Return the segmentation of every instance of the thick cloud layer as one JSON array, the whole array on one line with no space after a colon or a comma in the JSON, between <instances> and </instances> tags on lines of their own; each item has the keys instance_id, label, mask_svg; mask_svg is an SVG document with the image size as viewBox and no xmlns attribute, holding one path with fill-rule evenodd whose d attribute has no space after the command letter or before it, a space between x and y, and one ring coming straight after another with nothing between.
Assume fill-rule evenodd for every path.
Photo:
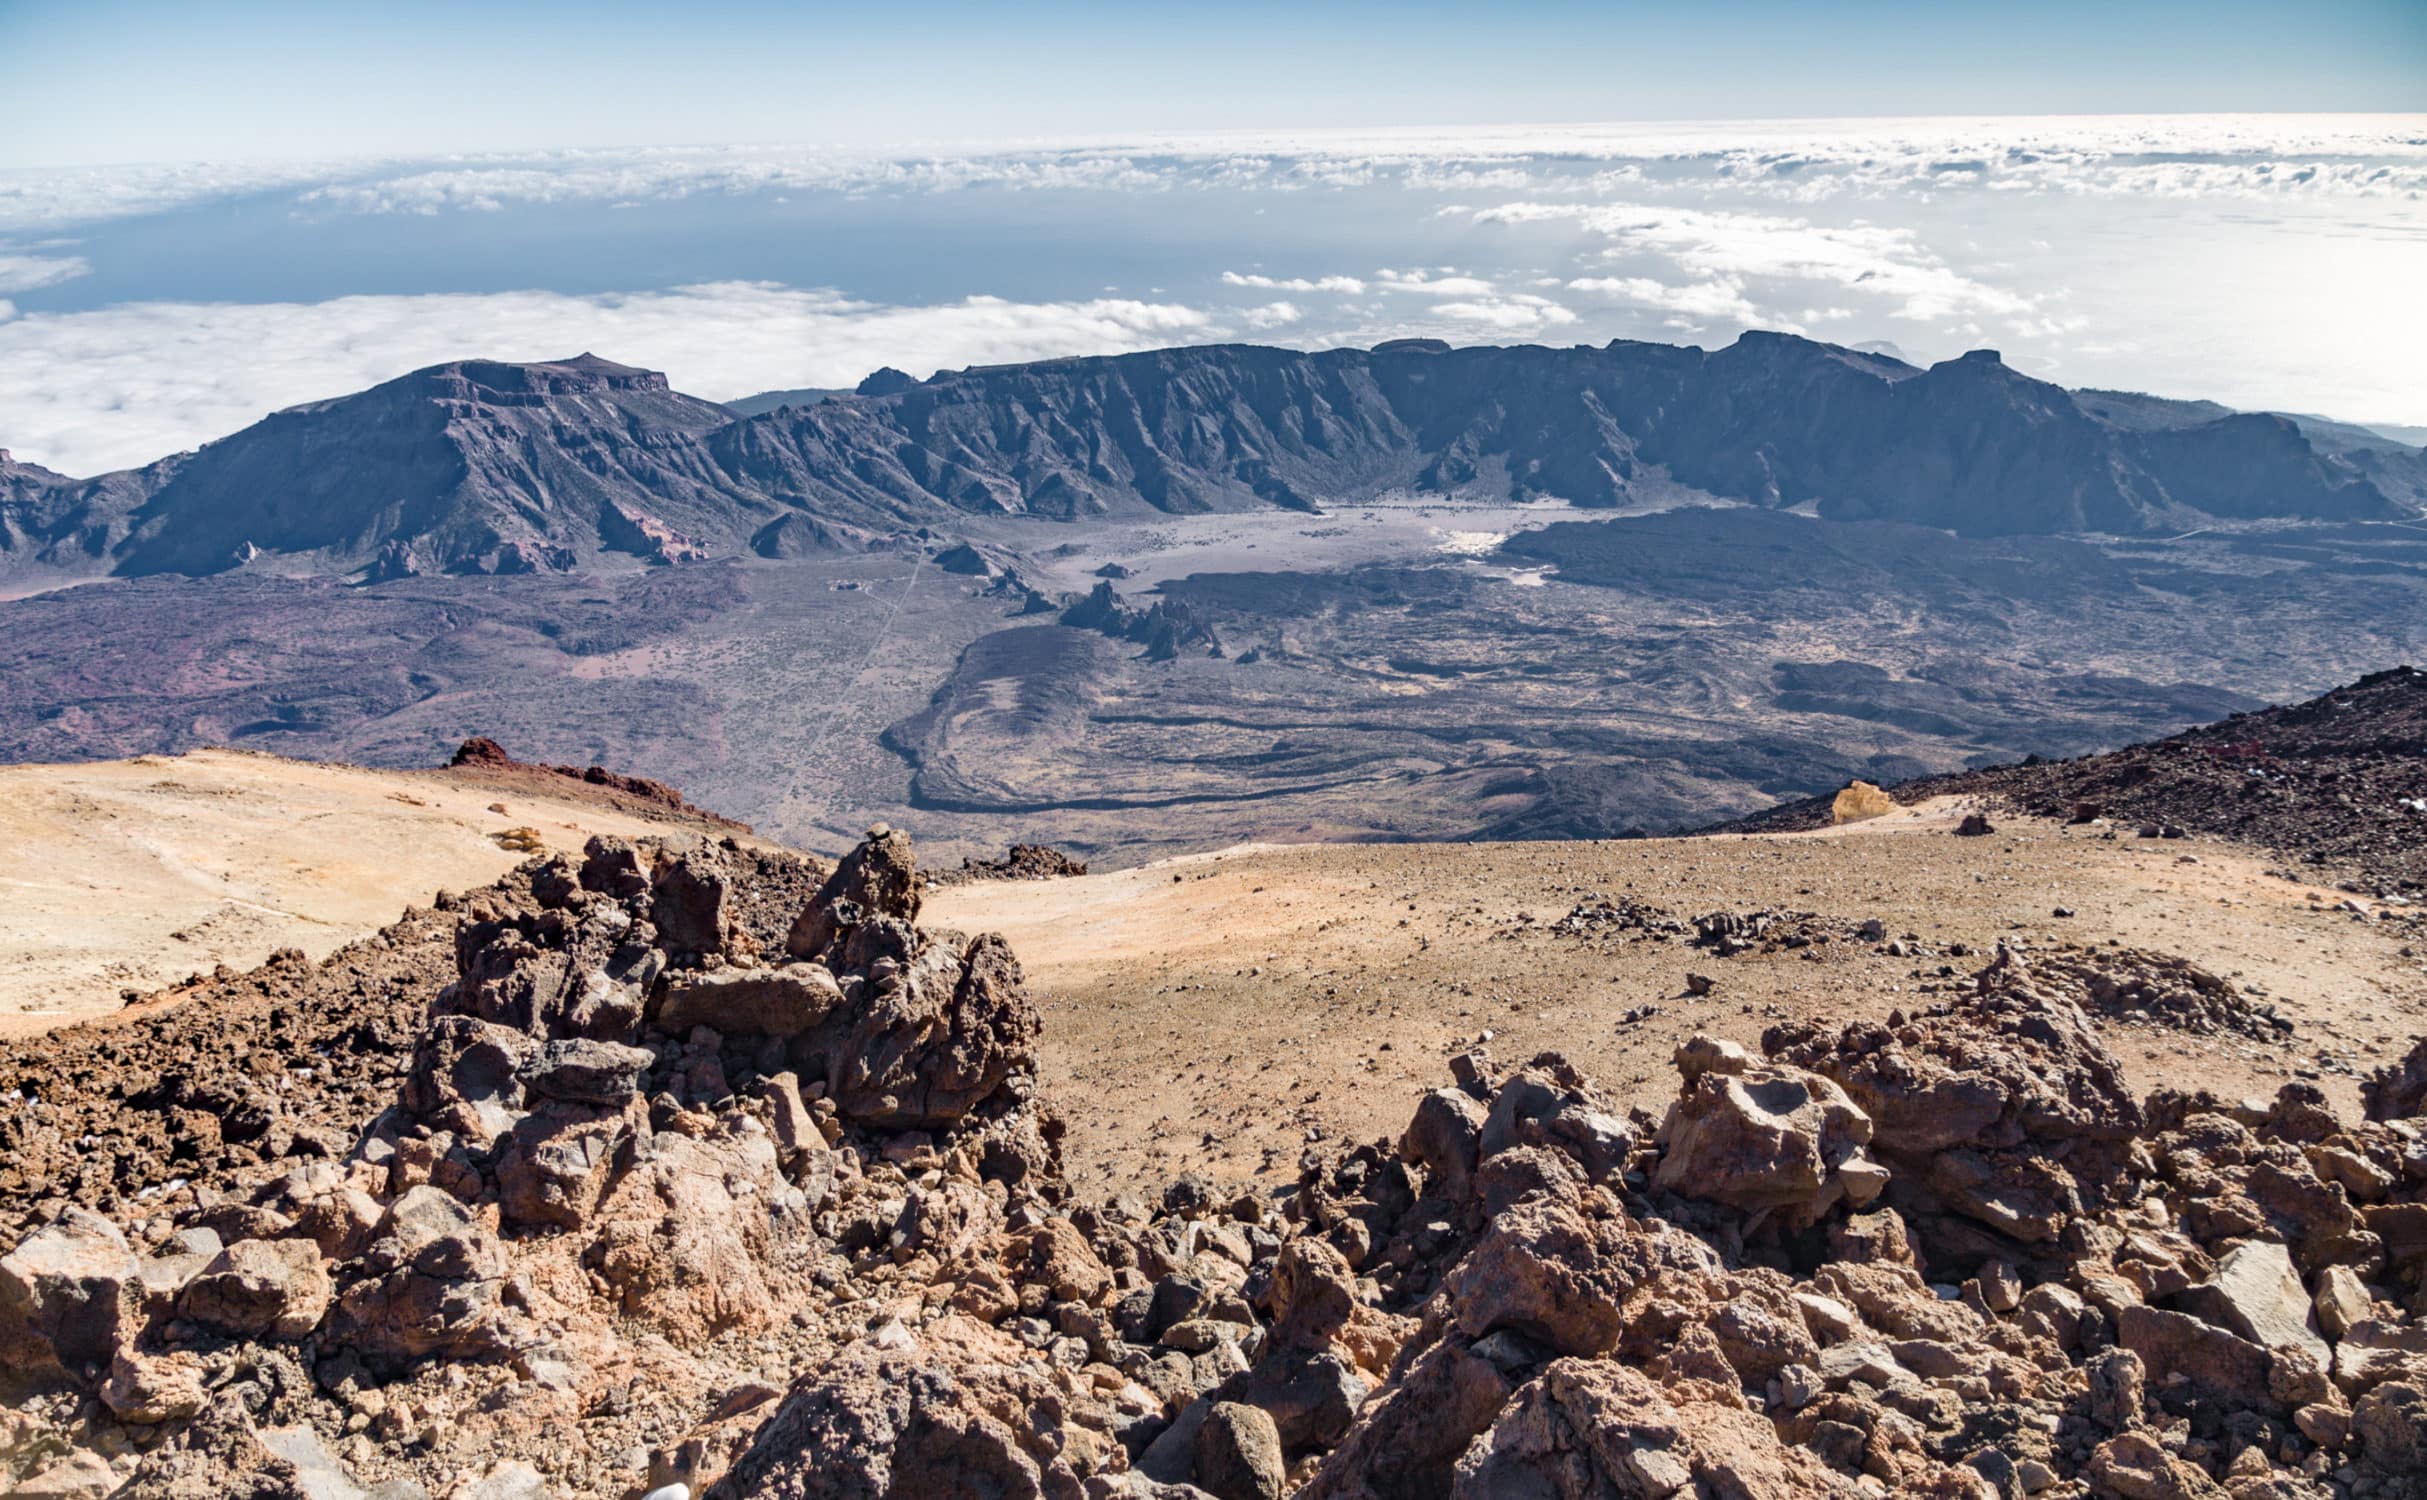
<instances>
[{"instance_id":1,"label":"thick cloud layer","mask_svg":"<svg viewBox=\"0 0 2427 1500\"><path fill-rule=\"evenodd\" d=\"M2416 266L2427 241L2427 116L1884 121L1237 134L891 156L791 148L681 148L305 166L199 165L0 174L0 445L74 472L137 462L212 438L281 404L338 393L441 358L554 356L580 348L667 369L679 386L711 397L853 381L875 365L924 368L1244 336L1318 345L1422 334L1462 341L1660 339L1716 345L1757 326L1943 358L1983 344L2051 379L2427 425L2427 393L2409 354L2427 340Z\"/></svg>"},{"instance_id":2,"label":"thick cloud layer","mask_svg":"<svg viewBox=\"0 0 2427 1500\"><path fill-rule=\"evenodd\" d=\"M540 291L471 295L359 296L312 304L142 304L60 316L28 315L0 325L0 410L27 439L19 455L77 474L138 463L235 430L278 408L346 393L427 365L470 355L536 361L591 351L677 373L681 388L714 400L791 386L848 386L884 363L920 370L1159 346L1202 338L1212 323L1205 313L1175 304L1119 300L1026 304L981 297L932 307L884 307L853 301L833 292L741 283L683 287L659 293L578 297Z\"/></svg>"}]
</instances>

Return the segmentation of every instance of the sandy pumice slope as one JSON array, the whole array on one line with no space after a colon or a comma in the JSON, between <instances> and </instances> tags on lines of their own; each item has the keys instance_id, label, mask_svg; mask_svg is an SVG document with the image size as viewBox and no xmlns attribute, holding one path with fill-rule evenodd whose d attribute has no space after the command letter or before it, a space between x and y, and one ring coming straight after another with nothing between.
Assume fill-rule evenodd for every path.
<instances>
[{"instance_id":1,"label":"sandy pumice slope","mask_svg":"<svg viewBox=\"0 0 2427 1500\"><path fill-rule=\"evenodd\" d=\"M315 959L394 920L404 908L439 891L485 885L529 856L498 841L513 829L531 828L547 849L578 849L594 832L627 835L669 831L663 814L572 781L517 767L513 773L380 771L209 749L185 755L82 764L0 766L0 904L0 1036L20 1036L116 1008L127 991L149 992L220 964L249 969L280 948L299 948Z\"/></svg>"},{"instance_id":2,"label":"sandy pumice slope","mask_svg":"<svg viewBox=\"0 0 2427 1500\"><path fill-rule=\"evenodd\" d=\"M1879 1018L1954 988L2006 940L2040 953L2075 943L2180 956L2224 979L2250 1006L2273 1005L2295 1024L2279 1038L2118 1023L2111 1035L2136 1089L2206 1087L2236 1098L2310 1075L2346 1110L2362 1074L2427 1029L2427 980L2413 928L2355 915L2340 892L2267 874L2272 858L2220 840L2138 840L2131 831L2002 816L1988 838L1954 834L1964 804L1947 800L1814 834L1609 842L1251 847L1074 879L970 884L933 893L926 919L969 931L1002 931L1027 967L1046 1018L1045 1086L1073 1117L1069 1146L1077 1175L1127 1185L1194 1169L1218 1178L1290 1173L1312 1132L1361 1140L1393 1131L1452 1056L1482 1039L1502 1059L1558 1049L1626 1101L1657 1109L1673 1090L1670 1051L1698 1030L1757 1049L1762 1029L1781 1020ZM1751 951L1723 958L1682 931L1661 937L1609 917L1560 925L1574 907L1655 906L1682 925L1716 912L1800 911ZM1708 995L1688 994L1689 973L1714 981Z\"/></svg>"}]
</instances>

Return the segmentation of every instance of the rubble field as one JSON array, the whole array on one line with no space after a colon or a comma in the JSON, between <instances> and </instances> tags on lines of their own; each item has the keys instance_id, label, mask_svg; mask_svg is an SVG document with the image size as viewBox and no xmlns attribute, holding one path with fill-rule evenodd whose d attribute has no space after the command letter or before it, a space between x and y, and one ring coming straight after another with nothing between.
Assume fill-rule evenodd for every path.
<instances>
[{"instance_id":1,"label":"rubble field","mask_svg":"<svg viewBox=\"0 0 2427 1500\"><path fill-rule=\"evenodd\" d=\"M1010 943L937 923L905 834L881 827L833 868L705 837L594 838L324 961L229 977L137 1028L87 1028L46 1042L84 1070L16 1068L6 1122L11 1223L0 1275L0 1476L14 1495L439 1500L749 1497L1343 1497L2381 1497L2427 1496L2427 1038L2329 1089L2295 1077L2259 1099L2132 1081L2109 1036L2127 1011L2234 1031L2247 1010L2150 949L2015 940L1894 958L1938 976L1865 1015L1780 1015L1747 1042L1680 1027L1651 1104L1620 1098L1555 1049L1464 1045L1387 1132L1322 1133L1276 1175L1175 1173L1149 1191L1081 1192L1039 1053L1045 1019ZM1704 924L1658 936L1695 964L1803 963L1785 940L1873 943L1805 920ZM201 1078L253 1071L241 1096L144 1094L174 1038L253 1024ZM343 1057L330 1028L356 984L372 1035ZM179 1164L138 1185L118 1159L150 1151Z\"/></svg>"}]
</instances>

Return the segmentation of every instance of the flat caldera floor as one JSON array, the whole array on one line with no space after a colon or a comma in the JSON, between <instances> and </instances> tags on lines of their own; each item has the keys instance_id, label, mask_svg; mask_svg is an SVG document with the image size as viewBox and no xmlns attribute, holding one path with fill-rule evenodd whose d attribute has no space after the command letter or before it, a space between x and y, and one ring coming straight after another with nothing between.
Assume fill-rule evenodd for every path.
<instances>
[{"instance_id":1,"label":"flat caldera floor","mask_svg":"<svg viewBox=\"0 0 2427 1500\"><path fill-rule=\"evenodd\" d=\"M1583 1068L1619 1103L1660 1113L1675 1093L1674 1048L1699 1031L1757 1048L1763 1028L1790 1019L1874 1019L1939 1003L2005 941L2031 951L2115 944L2187 957L2293 1021L2292 1033L2274 1041L2100 1018L2136 1089L2205 1087L2232 1098L2269 1094L2295 1076L2315 1080L2342 1112L2357 1113L2357 1075L2402 1052L2427 1025L2427 974L2417 926L2344 909L2342 893L2285 876L2266 854L2204 839L2140 839L2131 831L2003 818L1989 837L1955 836L1959 806L1943 802L1812 835L1555 843L1245 847L1082 878L956 886L930 895L923 922L1006 934L1024 963L1044 1014L1044 1090L1072 1123L1066 1147L1075 1181L1100 1192L1150 1184L1192 1169L1221 1180L1290 1178L1309 1139L1396 1137L1423 1091L1449 1082L1448 1058L1481 1042L1502 1065L1555 1049ZM1818 914L1803 930L1838 934L1830 942L1726 956L1603 921L1594 936L1556 930L1571 908L1632 900L1680 919L1768 908ZM1857 934L1873 918L1905 957ZM1689 994L1689 971L1714 981L1708 995Z\"/></svg>"}]
</instances>

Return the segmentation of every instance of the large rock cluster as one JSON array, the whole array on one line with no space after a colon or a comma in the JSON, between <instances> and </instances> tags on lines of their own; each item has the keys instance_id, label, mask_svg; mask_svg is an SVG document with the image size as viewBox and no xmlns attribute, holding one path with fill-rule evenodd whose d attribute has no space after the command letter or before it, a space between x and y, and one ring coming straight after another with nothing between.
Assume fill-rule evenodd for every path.
<instances>
[{"instance_id":1,"label":"large rock cluster","mask_svg":"<svg viewBox=\"0 0 2427 1500\"><path fill-rule=\"evenodd\" d=\"M2079 1003L2085 959L2047 968L2004 950L1958 995L1878 1024L1776 1026L1758 1054L1701 1036L1678 1048L1679 1089L1661 1118L1622 1110L1555 1053L1512 1066L1466 1053L1395 1139L1312 1148L1282 1194L1180 1179L1153 1201L1078 1202L1060 1173L1057 1123L1033 1093L1037 1018L1005 945L917 927L918 875L906 837L877 829L776 935L734 920L744 866L718 847L618 844L528 867L528 899L475 901L462 915L456 981L429 1006L405 1086L344 1151L187 1210L135 1242L103 1214L63 1211L0 1259L3 1472L28 1494L542 1497L1053 1497L1058 1500L1710 1497L2427 1497L2427 1137L2413 1060L2374 1082L2370 1121L2345 1123L2301 1083L2262 1106L2170 1093L2136 1099Z\"/></svg>"},{"instance_id":2,"label":"large rock cluster","mask_svg":"<svg viewBox=\"0 0 2427 1500\"><path fill-rule=\"evenodd\" d=\"M323 1154L298 1159L240 1192L199 1192L173 1222L148 1218L134 1240L111 1217L72 1207L26 1235L0 1266L0 1360L27 1403L24 1431L0 1426L0 1449L26 1484L74 1444L119 1450L108 1492L160 1493L175 1474L211 1493L192 1425L217 1411L209 1432L278 1433L427 1489L444 1456L539 1449L614 1382L700 1380L700 1353L781 1332L795 1355L830 1347L837 1286L918 1276L1060 1184L1052 1119L1031 1103L1037 1017L1002 941L920 929L908 840L887 834L853 853L772 944L739 918L755 860L730 846L592 840L584 857L534 862L519 886L474 897L458 915L456 980L432 1000L392 1103ZM566 1476L570 1493L617 1493L627 1475Z\"/></svg>"}]
</instances>

